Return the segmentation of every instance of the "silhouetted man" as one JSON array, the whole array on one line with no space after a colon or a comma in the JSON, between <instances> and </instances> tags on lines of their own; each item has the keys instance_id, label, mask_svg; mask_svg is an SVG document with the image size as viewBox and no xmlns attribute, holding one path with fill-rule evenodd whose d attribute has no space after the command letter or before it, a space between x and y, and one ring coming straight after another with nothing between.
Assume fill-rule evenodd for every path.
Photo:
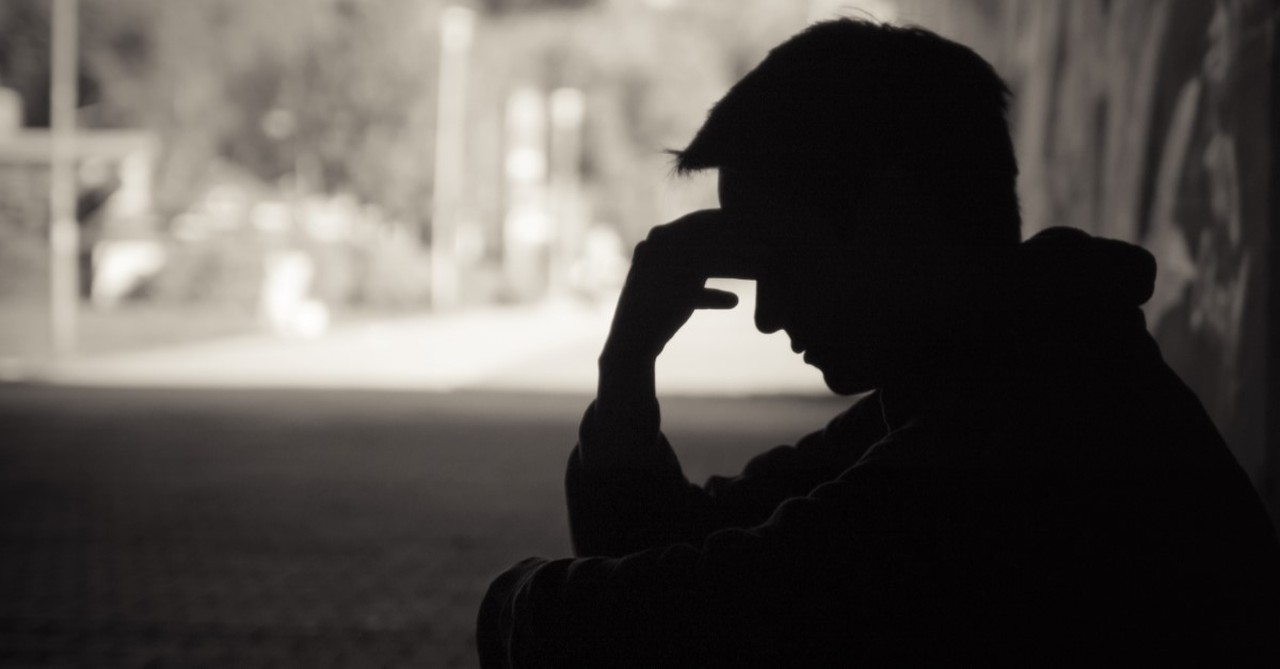
<instances>
[{"instance_id":1,"label":"silhouetted man","mask_svg":"<svg viewBox=\"0 0 1280 669\"><path fill-rule=\"evenodd\" d=\"M1267 664L1280 628L1280 550L1262 505L1196 398L1166 366L1138 308L1152 293L1155 261L1140 248L1057 227L1020 243L1015 161L1006 122L1007 89L989 65L970 50L926 31L843 20L816 25L778 47L716 105L690 145L676 155L679 171L718 168L721 207L657 227L637 249L600 362L598 398L587 410L567 471L568 508L576 559L526 559L493 582L480 612L477 644L488 667L951 666L1169 663L1232 666ZM732 307L735 297L703 286L714 275L757 281L757 326L764 332L784 331L837 394L871 392L819 431L758 456L737 476L689 484L660 428L654 389L654 360L695 309Z\"/></svg>"}]
</instances>

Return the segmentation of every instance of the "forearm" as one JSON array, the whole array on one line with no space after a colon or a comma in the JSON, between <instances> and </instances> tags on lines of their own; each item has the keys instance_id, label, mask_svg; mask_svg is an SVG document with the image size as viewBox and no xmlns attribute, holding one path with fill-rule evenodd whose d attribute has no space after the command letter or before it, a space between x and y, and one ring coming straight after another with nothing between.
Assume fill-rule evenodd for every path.
<instances>
[{"instance_id":1,"label":"forearm","mask_svg":"<svg viewBox=\"0 0 1280 669\"><path fill-rule=\"evenodd\" d=\"M623 559L590 558L573 560L528 559L519 563L495 580L484 597L477 622L477 646L483 668L520 669L524 667L622 667L707 666L691 651L706 650L706 639L691 644L689 636L707 633L714 617L697 614L696 563L698 552L691 546L639 553Z\"/></svg>"},{"instance_id":2,"label":"forearm","mask_svg":"<svg viewBox=\"0 0 1280 669\"><path fill-rule=\"evenodd\" d=\"M627 430L620 427L622 420L641 420L624 406L613 422L597 418L599 399L585 412L578 446L570 456L566 477L566 492L572 541L577 555L623 555L656 546L677 543L698 543L715 529L751 527L765 521L784 499L805 495L817 485L835 479L857 461L870 445L886 436L879 398L872 396L831 421L825 429L808 434L793 446L777 446L753 458L736 477L713 476L702 487L689 483L669 443L659 430ZM623 387L609 384L610 375L602 375L602 398L607 398L609 390ZM625 458L633 465L606 466L606 459L617 463ZM658 421L656 401L648 420ZM612 457L630 448L632 455ZM646 434L636 445L636 433Z\"/></svg>"},{"instance_id":3,"label":"forearm","mask_svg":"<svg viewBox=\"0 0 1280 669\"><path fill-rule=\"evenodd\" d=\"M877 583L884 580L871 564L857 562L860 555L849 543L861 534L848 526L850 514L826 508L822 500L792 500L791 507L760 528L719 532L696 544L676 544L615 558L592 557L574 560L524 560L493 582L482 603L476 636L483 667L513 669L522 667L827 666L836 646L857 632L841 622L851 617L846 607L857 606L862 582ZM824 662L796 660L808 649L833 649Z\"/></svg>"},{"instance_id":4,"label":"forearm","mask_svg":"<svg viewBox=\"0 0 1280 669\"><path fill-rule=\"evenodd\" d=\"M654 228L646 240L637 245L630 270L618 300L607 341L600 357L597 416L604 432L616 437L585 445L580 454L585 464L590 468L647 467L663 456L654 449L659 432L659 411L655 394L654 365L660 352L697 309L733 308L738 299L732 294L704 287L710 276L733 276L736 265L715 252L727 230L715 209L691 214L672 223Z\"/></svg>"},{"instance_id":5,"label":"forearm","mask_svg":"<svg viewBox=\"0 0 1280 669\"><path fill-rule=\"evenodd\" d=\"M698 516L689 505L691 488L671 447L661 433L659 407L654 394L653 360L642 356L617 357L608 346L602 358L598 398L584 415L578 446L572 454L566 476L566 492L571 534L576 554L618 556L659 545L683 541L692 536L688 525L698 523Z\"/></svg>"},{"instance_id":6,"label":"forearm","mask_svg":"<svg viewBox=\"0 0 1280 669\"><path fill-rule=\"evenodd\" d=\"M600 357L597 396L590 429L598 438L584 440L580 445L582 464L594 470L625 468L652 469L660 430L660 412L655 389L655 355L621 351L609 343Z\"/></svg>"}]
</instances>

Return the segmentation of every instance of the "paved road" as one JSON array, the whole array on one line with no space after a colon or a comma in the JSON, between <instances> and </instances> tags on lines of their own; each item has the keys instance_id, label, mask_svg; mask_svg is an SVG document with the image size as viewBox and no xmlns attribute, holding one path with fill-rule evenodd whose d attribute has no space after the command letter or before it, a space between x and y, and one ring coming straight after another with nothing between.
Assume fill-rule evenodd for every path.
<instances>
[{"instance_id":1,"label":"paved road","mask_svg":"<svg viewBox=\"0 0 1280 669\"><path fill-rule=\"evenodd\" d=\"M159 390L0 385L0 667L474 667L472 621L483 590L494 573L527 554L564 555L568 552L561 496L562 465L586 396L488 392L434 393L295 390ZM839 410L839 403L802 398L738 400L675 399L664 402L665 422L693 477L735 470L756 448L793 439Z\"/></svg>"}]
</instances>

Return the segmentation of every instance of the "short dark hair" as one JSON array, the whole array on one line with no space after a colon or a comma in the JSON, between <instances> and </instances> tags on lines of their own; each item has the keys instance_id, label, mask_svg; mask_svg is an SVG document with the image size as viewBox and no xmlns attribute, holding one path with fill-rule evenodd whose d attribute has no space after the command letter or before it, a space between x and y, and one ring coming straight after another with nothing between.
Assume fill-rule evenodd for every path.
<instances>
[{"instance_id":1,"label":"short dark hair","mask_svg":"<svg viewBox=\"0 0 1280 669\"><path fill-rule=\"evenodd\" d=\"M675 151L677 172L683 174L708 168L737 167L765 168L778 178L807 182L819 197L846 205L856 200L855 183L874 183L877 167L895 159L933 186L950 223L964 225L963 238L982 244L1009 245L1020 241L1020 220L1016 190L1017 165L1006 116L1011 92L989 63L968 48L922 28L897 26L847 18L817 23L775 48L712 108L705 123L685 150Z\"/></svg>"}]
</instances>

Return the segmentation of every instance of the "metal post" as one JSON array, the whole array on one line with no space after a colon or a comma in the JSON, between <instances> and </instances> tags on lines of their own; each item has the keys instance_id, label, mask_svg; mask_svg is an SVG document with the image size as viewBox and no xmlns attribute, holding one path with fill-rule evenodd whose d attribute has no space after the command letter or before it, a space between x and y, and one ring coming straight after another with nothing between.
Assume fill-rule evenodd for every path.
<instances>
[{"instance_id":1,"label":"metal post","mask_svg":"<svg viewBox=\"0 0 1280 669\"><path fill-rule=\"evenodd\" d=\"M50 200L50 293L52 344L55 358L75 353L77 333L77 310L79 299L79 234L76 212L75 158L78 0L54 0L52 27Z\"/></svg>"},{"instance_id":2,"label":"metal post","mask_svg":"<svg viewBox=\"0 0 1280 669\"><path fill-rule=\"evenodd\" d=\"M444 8L440 17L441 53L439 73L432 217L431 224L431 293L433 310L448 309L456 304L458 295L458 273L455 255L455 231L464 177L463 166L465 150L467 62L473 34L474 11L464 7L453 6Z\"/></svg>"},{"instance_id":3,"label":"metal post","mask_svg":"<svg viewBox=\"0 0 1280 669\"><path fill-rule=\"evenodd\" d=\"M570 268L579 251L584 230L580 209L581 193L579 166L581 158L582 130L585 111L585 97L582 91L574 88L559 88L552 92L549 105L551 125L550 176L554 230L551 241L550 284L553 293L564 294L570 291Z\"/></svg>"}]
</instances>

